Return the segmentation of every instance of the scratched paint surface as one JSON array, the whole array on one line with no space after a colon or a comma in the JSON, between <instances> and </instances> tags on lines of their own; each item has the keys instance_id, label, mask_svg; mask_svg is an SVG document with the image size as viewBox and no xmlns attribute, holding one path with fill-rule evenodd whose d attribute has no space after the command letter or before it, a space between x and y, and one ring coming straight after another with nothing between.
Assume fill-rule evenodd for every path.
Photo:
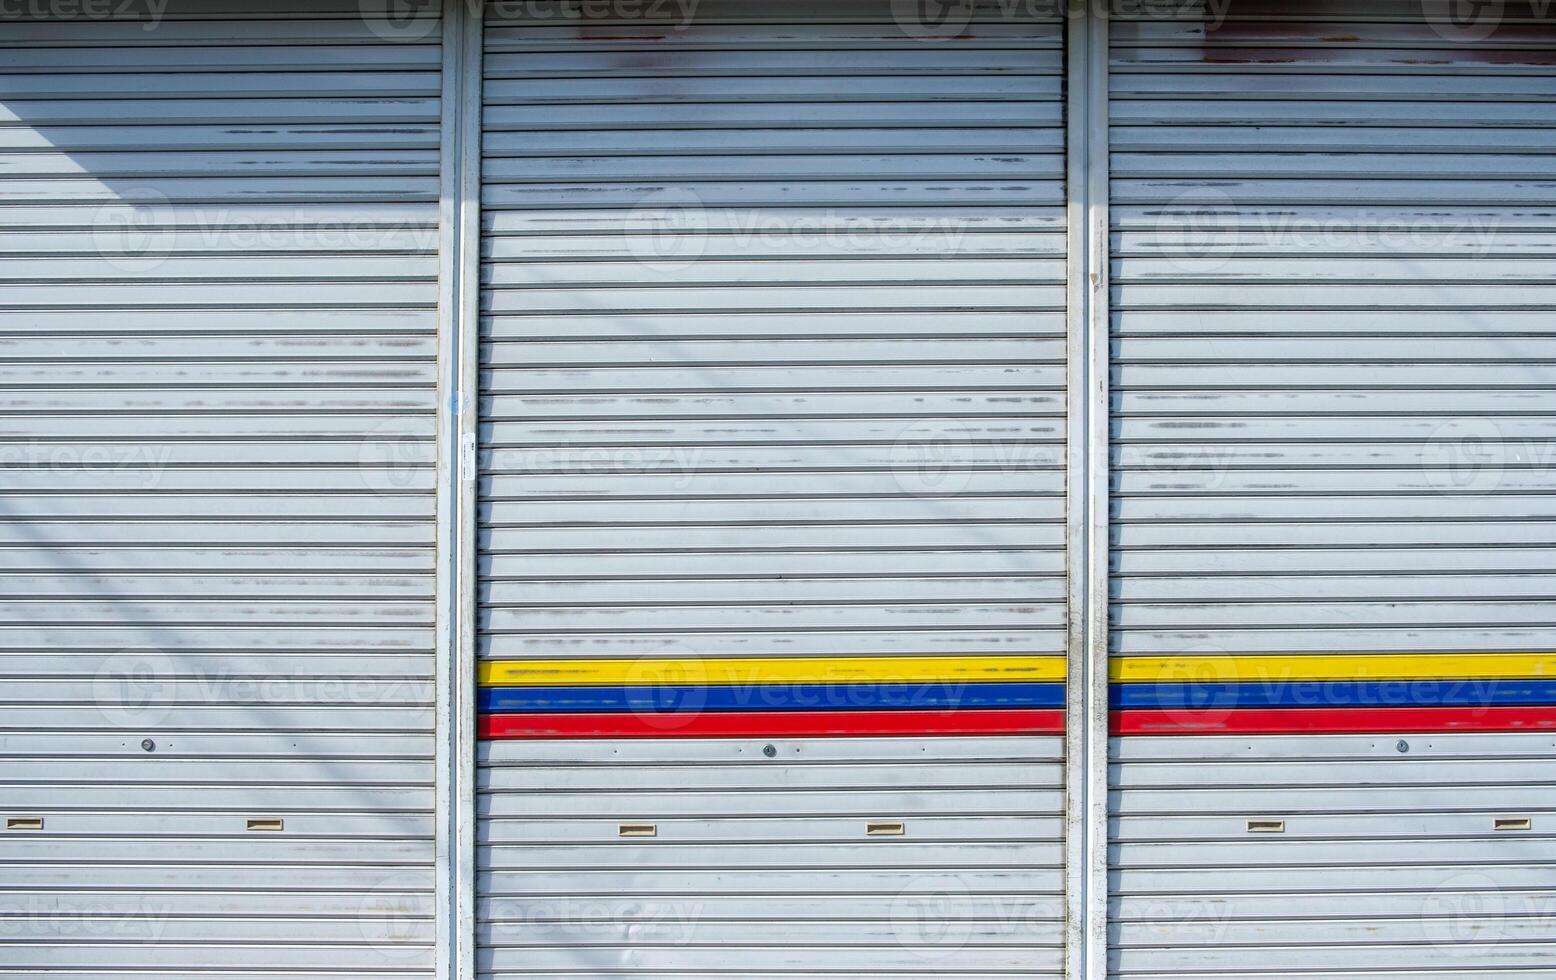
<instances>
[{"instance_id":1,"label":"scratched paint surface","mask_svg":"<svg viewBox=\"0 0 1556 980\"><path fill-rule=\"evenodd\" d=\"M1548 760L1555 749L1556 487L1548 451L1556 432L1556 233L1551 155L1556 143L1556 32L1515 3L1483 22L1472 4L1231 0L1223 18L1124 16L1110 24L1113 263L1112 655L1114 708L1109 780L1110 978L1159 980L1428 977L1498 980L1550 972L1554 935L1541 908L1554 880Z\"/></svg>"}]
</instances>

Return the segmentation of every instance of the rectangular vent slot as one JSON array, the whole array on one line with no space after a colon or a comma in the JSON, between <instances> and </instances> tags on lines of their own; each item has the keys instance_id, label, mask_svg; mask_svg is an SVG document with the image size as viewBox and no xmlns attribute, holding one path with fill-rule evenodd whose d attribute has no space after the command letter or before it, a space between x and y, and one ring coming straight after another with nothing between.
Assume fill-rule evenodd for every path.
<instances>
[{"instance_id":1,"label":"rectangular vent slot","mask_svg":"<svg viewBox=\"0 0 1556 980\"><path fill-rule=\"evenodd\" d=\"M624 823L619 825L618 836L623 837L657 837L657 825L652 823Z\"/></svg>"},{"instance_id":2,"label":"rectangular vent slot","mask_svg":"<svg viewBox=\"0 0 1556 980\"><path fill-rule=\"evenodd\" d=\"M6 822L6 829L13 831L35 831L44 829L43 817L7 817Z\"/></svg>"},{"instance_id":3,"label":"rectangular vent slot","mask_svg":"<svg viewBox=\"0 0 1556 980\"><path fill-rule=\"evenodd\" d=\"M247 831L266 832L279 832L284 830L284 820L280 818L248 818L246 824Z\"/></svg>"},{"instance_id":4,"label":"rectangular vent slot","mask_svg":"<svg viewBox=\"0 0 1556 980\"><path fill-rule=\"evenodd\" d=\"M1265 819L1248 819L1246 827L1248 833L1285 833L1285 820Z\"/></svg>"},{"instance_id":5,"label":"rectangular vent slot","mask_svg":"<svg viewBox=\"0 0 1556 980\"><path fill-rule=\"evenodd\" d=\"M866 833L870 836L900 836L905 834L905 824L901 822L872 822L867 824Z\"/></svg>"}]
</instances>

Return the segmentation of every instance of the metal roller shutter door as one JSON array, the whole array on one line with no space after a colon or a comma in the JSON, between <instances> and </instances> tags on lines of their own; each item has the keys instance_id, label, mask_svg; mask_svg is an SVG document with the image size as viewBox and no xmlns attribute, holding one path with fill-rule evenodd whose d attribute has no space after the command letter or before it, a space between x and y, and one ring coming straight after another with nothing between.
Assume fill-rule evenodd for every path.
<instances>
[{"instance_id":1,"label":"metal roller shutter door","mask_svg":"<svg viewBox=\"0 0 1556 980\"><path fill-rule=\"evenodd\" d=\"M1123 978L1205 977L1549 976L1556 849L1548 770L1552 725L1556 509L1549 450L1556 420L1551 149L1556 146L1556 81L1551 30L1509 21L1481 36L1453 21L1428 23L1402 4L1370 4L1303 18L1269 3L1232 4L1226 21L1122 19L1113 25L1111 76L1113 271L1113 635L1116 708L1112 803L1113 975ZM1494 831L1500 817L1531 819L1531 831ZM1248 820L1283 821L1283 833L1251 834Z\"/></svg>"},{"instance_id":2,"label":"metal roller shutter door","mask_svg":"<svg viewBox=\"0 0 1556 980\"><path fill-rule=\"evenodd\" d=\"M484 977L1060 974L1062 780L1064 236L1060 23L997 19L925 44L898 27L887 3L803 4L706 3L692 24L576 20L547 5L489 5L485 34L480 646L485 735L478 761L479 968ZM866 837L869 822L904 824L902 836ZM622 823L654 825L655 838L619 838Z\"/></svg>"},{"instance_id":3,"label":"metal roller shutter door","mask_svg":"<svg viewBox=\"0 0 1556 980\"><path fill-rule=\"evenodd\" d=\"M439 49L435 21L374 32L353 3L174 3L160 20L9 21L0 27L0 351L0 483L0 689L0 754L8 828L0 843L0 972L78 978L243 976L401 978L432 973L432 542ZM249 820L282 820L281 830L249 830Z\"/></svg>"}]
</instances>

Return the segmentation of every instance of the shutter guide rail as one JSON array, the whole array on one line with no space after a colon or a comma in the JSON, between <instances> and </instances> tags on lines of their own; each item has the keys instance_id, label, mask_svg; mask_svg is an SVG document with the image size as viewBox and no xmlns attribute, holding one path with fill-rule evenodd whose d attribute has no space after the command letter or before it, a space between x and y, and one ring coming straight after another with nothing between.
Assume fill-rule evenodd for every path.
<instances>
[{"instance_id":1,"label":"shutter guide rail","mask_svg":"<svg viewBox=\"0 0 1556 980\"><path fill-rule=\"evenodd\" d=\"M483 16L468 0L445 0L443 11L439 273L438 607L437 718L437 977L441 980L471 980L475 974L475 507L479 285L481 86Z\"/></svg>"},{"instance_id":2,"label":"shutter guide rail","mask_svg":"<svg viewBox=\"0 0 1556 980\"><path fill-rule=\"evenodd\" d=\"M1065 950L1069 980L1104 980L1107 968L1108 869L1107 864L1108 692L1109 295L1108 14L1087 3L1080 12L1069 10L1066 31L1067 78L1066 115L1068 230L1068 471L1067 475L1068 663L1066 738Z\"/></svg>"}]
</instances>

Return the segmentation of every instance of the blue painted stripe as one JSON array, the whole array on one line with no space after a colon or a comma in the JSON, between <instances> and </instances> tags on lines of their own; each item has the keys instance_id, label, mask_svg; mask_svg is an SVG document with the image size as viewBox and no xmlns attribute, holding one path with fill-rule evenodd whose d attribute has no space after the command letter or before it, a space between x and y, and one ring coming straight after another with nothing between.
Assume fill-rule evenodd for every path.
<instances>
[{"instance_id":1,"label":"blue painted stripe","mask_svg":"<svg viewBox=\"0 0 1556 980\"><path fill-rule=\"evenodd\" d=\"M796 684L737 686L659 685L644 686L490 687L479 689L479 709L488 712L641 712L891 710L896 709L1061 707L1064 703L1063 683L997 683L924 682L920 683Z\"/></svg>"},{"instance_id":2,"label":"blue painted stripe","mask_svg":"<svg viewBox=\"0 0 1556 980\"><path fill-rule=\"evenodd\" d=\"M1116 709L1157 708L1182 708L1199 709L1274 707L1404 707L1523 705L1556 704L1556 680L1492 680L1464 678L1436 680L1352 681L1304 681L1233 683L1112 684L1110 695L1111 706Z\"/></svg>"}]
</instances>

